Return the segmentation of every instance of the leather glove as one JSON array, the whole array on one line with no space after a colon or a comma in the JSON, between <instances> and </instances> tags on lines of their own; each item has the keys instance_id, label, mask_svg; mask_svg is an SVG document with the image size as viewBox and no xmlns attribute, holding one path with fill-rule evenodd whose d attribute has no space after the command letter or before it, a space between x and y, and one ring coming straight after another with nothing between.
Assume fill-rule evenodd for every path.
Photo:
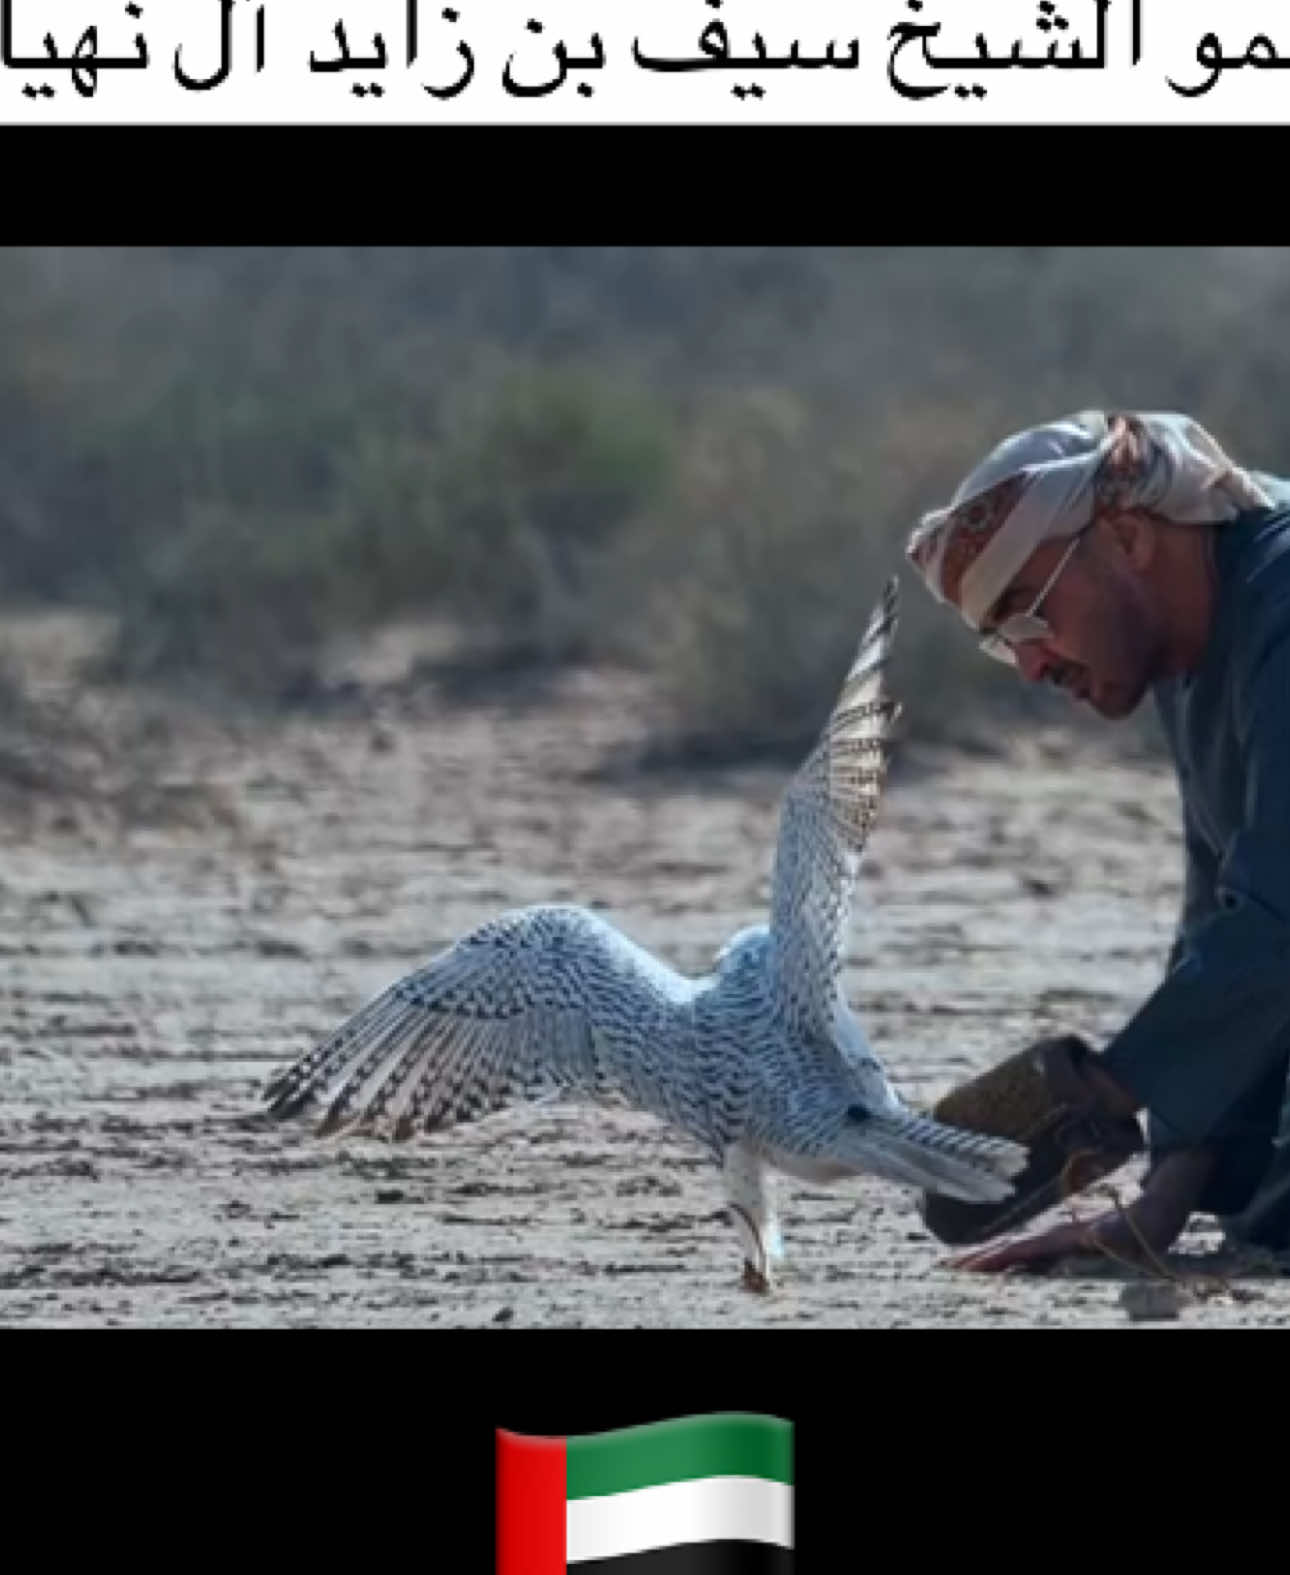
<instances>
[{"instance_id":1,"label":"leather glove","mask_svg":"<svg viewBox=\"0 0 1290 1575\"><path fill-rule=\"evenodd\" d=\"M1082 1065L1095 1053L1082 1037L1066 1035L1038 1041L946 1095L930 1112L938 1121L981 1133L1011 1138L1030 1147L1030 1162L1014 1180L1014 1194L998 1203L970 1203L940 1195L922 1193L919 1211L928 1229L942 1242L954 1245L978 1243L1015 1229L1067 1197L1112 1173L1146 1147L1137 1116L1114 1115L1105 1109L1098 1090L1083 1076Z\"/></svg>"}]
</instances>

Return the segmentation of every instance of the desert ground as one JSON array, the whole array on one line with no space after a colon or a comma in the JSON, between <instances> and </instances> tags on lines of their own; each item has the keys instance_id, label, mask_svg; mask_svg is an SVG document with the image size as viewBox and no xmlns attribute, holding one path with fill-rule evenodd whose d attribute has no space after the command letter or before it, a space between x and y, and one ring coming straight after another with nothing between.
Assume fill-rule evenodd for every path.
<instances>
[{"instance_id":1,"label":"desert ground","mask_svg":"<svg viewBox=\"0 0 1290 1575\"><path fill-rule=\"evenodd\" d=\"M645 686L620 674L570 672L542 694L450 695L429 684L369 683L359 700L281 727L140 716L135 701L106 692L77 698L76 715L110 730L119 711L136 719L127 761L103 765L98 798L22 772L0 805L0 1325L191 1326L1135 1326L1120 1298L1133 1275L1109 1262L1045 1276L973 1277L950 1269L906 1191L873 1179L819 1189L784 1180L780 1189L788 1266L770 1298L746 1293L717 1175L699 1152L643 1114L563 1105L521 1109L394 1148L369 1139L316 1140L307 1124L266 1127L253 1120L264 1081L386 984L500 909L548 899L587 903L682 970L705 972L722 940L764 914L783 767L644 772L631 764L650 710ZM900 753L861 874L846 985L892 1077L919 1104L1046 1032L1070 1028L1100 1042L1154 988L1167 951L1181 886L1175 789L1164 765L1116 763L1068 734L1049 731L1005 738L991 755ZM1226 1253L1214 1221L1195 1221L1167 1266L1190 1287L1169 1326L1278 1324L1290 1317L1290 1264ZM8 619L4 638L37 687L55 693L68 630L58 620ZM1127 1200L1140 1166L1114 1178Z\"/></svg>"}]
</instances>

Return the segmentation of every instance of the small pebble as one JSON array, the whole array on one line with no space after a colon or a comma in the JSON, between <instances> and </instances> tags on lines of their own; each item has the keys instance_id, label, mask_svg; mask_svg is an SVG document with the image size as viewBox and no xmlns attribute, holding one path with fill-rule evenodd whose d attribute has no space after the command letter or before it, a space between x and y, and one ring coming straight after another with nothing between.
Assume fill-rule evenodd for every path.
<instances>
[{"instance_id":1,"label":"small pebble","mask_svg":"<svg viewBox=\"0 0 1290 1575\"><path fill-rule=\"evenodd\" d=\"M1120 1295L1120 1305L1132 1321L1169 1321L1178 1319L1188 1297L1176 1284L1165 1282L1135 1281L1126 1285Z\"/></svg>"},{"instance_id":2,"label":"small pebble","mask_svg":"<svg viewBox=\"0 0 1290 1575\"><path fill-rule=\"evenodd\" d=\"M514 1316L514 1309L508 1306L503 1306L497 1312L491 1321L495 1324L506 1324L512 1321Z\"/></svg>"},{"instance_id":3,"label":"small pebble","mask_svg":"<svg viewBox=\"0 0 1290 1575\"><path fill-rule=\"evenodd\" d=\"M376 1193L376 1201L380 1204L389 1204L403 1201L406 1196L405 1190L398 1188L379 1189Z\"/></svg>"}]
</instances>

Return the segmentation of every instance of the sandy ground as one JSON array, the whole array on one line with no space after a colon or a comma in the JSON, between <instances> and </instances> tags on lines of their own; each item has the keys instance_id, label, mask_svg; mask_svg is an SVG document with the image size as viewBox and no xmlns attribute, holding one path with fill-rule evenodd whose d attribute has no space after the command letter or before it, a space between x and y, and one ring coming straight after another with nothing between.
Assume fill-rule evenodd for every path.
<instances>
[{"instance_id":1,"label":"sandy ground","mask_svg":"<svg viewBox=\"0 0 1290 1575\"><path fill-rule=\"evenodd\" d=\"M125 825L81 807L41 801L33 819L7 814L0 877L0 1317L3 1324L656 1326L1131 1325L1120 1302L1126 1279L1111 1265L1041 1278L979 1279L951 1271L902 1190L873 1180L823 1190L782 1183L788 1271L770 1299L744 1293L717 1177L699 1153L643 1115L563 1106L523 1110L394 1149L369 1140L316 1141L306 1126L262 1130L248 1120L264 1080L384 985L499 909L540 900L584 901L684 970L705 971L723 938L764 912L782 771L762 768L686 777L596 773L599 761L641 738L643 691L619 676L573 674L539 706L447 703L426 692L379 715L294 723L282 734L194 729L170 740L158 800L186 810ZM960 759L939 771L909 760L894 774L862 878L846 985L892 1075L912 1100L930 1103L951 1085L1048 1030L1107 1035L1156 984L1180 894L1174 786L1166 770L1110 765L1052 734L1018 741L1007 759ZM1280 1323L1290 1315L1290 1267L1231 1262L1211 1221L1197 1222L1170 1261L1180 1274L1242 1272L1186 1305L1174 1326Z\"/></svg>"}]
</instances>

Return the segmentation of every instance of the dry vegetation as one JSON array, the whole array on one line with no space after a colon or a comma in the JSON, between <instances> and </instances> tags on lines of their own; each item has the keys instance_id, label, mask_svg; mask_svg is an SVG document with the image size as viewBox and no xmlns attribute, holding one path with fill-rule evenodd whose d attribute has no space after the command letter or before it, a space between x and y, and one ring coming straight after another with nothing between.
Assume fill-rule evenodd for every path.
<instances>
[{"instance_id":1,"label":"dry vegetation","mask_svg":"<svg viewBox=\"0 0 1290 1575\"><path fill-rule=\"evenodd\" d=\"M457 632L456 669L527 673L572 662L624 664L647 672L669 704L656 741L662 751L733 755L762 747L795 751L817 726L880 580L901 565L906 530L999 435L1031 421L1102 401L1188 409L1205 421L1248 463L1275 469L1286 450L1282 358L1263 325L1278 320L1290 283L1280 253L1251 249L316 248L42 249L0 253L0 315L7 351L0 377L0 599L96 607L118 621L99 673L273 707L317 698L329 648L396 616L446 621ZM1061 714L979 660L955 624L917 591L907 597L898 671L913 734L988 732L1025 707L1042 718Z\"/></svg>"}]
</instances>

